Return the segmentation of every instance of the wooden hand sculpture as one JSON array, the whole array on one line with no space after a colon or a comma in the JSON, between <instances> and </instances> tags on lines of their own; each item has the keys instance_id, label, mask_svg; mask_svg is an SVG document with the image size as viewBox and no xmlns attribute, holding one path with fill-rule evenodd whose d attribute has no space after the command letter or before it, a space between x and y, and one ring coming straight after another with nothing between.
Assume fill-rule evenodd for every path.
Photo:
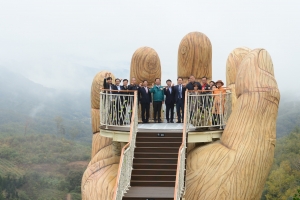
<instances>
[{"instance_id":1,"label":"wooden hand sculpture","mask_svg":"<svg viewBox=\"0 0 300 200\"><path fill-rule=\"evenodd\" d=\"M273 161L276 136L276 121L280 96L276 81L274 77L274 72L271 58L267 51L263 49L254 49L247 54L242 60L237 70L237 74L231 78L231 84L235 84L235 88L237 100L235 106L224 131L220 141L205 146L193 148L187 155L186 186L185 200L215 199L222 200L260 199L265 183ZM235 70L227 70L227 76L231 77L233 72Z\"/></svg>"}]
</instances>

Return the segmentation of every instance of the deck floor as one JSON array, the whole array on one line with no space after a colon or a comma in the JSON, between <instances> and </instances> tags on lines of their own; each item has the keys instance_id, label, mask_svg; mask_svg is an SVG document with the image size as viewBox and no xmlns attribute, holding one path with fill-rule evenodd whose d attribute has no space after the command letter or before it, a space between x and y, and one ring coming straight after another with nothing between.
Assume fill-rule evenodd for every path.
<instances>
[{"instance_id":1,"label":"deck floor","mask_svg":"<svg viewBox=\"0 0 300 200\"><path fill-rule=\"evenodd\" d=\"M125 193L124 197L132 197L149 198L174 198L174 187L130 187L126 194Z\"/></svg>"},{"instance_id":2,"label":"deck floor","mask_svg":"<svg viewBox=\"0 0 300 200\"><path fill-rule=\"evenodd\" d=\"M141 131L147 131L154 132L152 131L169 132L182 132L184 123L150 123L142 124L144 123L139 123L138 126L138 130ZM104 125L99 128L104 129L119 131L124 131L129 132L130 130L130 125L116 126L107 126L107 127ZM189 130L187 131L194 131L197 129L191 124L189 126Z\"/></svg>"},{"instance_id":3,"label":"deck floor","mask_svg":"<svg viewBox=\"0 0 300 200\"><path fill-rule=\"evenodd\" d=\"M183 130L183 125L185 124L181 123L148 123L144 124L139 124L138 127L140 129L147 129L170 130ZM195 128L194 126L190 124L189 127L190 130Z\"/></svg>"}]
</instances>

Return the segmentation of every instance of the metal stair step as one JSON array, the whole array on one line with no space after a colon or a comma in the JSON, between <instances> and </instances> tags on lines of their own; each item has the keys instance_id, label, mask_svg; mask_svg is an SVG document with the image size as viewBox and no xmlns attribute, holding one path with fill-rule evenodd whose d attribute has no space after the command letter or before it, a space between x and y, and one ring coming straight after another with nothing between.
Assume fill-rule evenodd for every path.
<instances>
[{"instance_id":1,"label":"metal stair step","mask_svg":"<svg viewBox=\"0 0 300 200\"><path fill-rule=\"evenodd\" d=\"M176 170L174 169L175 170L169 169L164 169L166 170L162 169L135 169L132 171L132 175L176 175Z\"/></svg>"},{"instance_id":2,"label":"metal stair step","mask_svg":"<svg viewBox=\"0 0 300 200\"><path fill-rule=\"evenodd\" d=\"M137 152L135 152L134 157L135 158L178 158L178 153L159 153L161 152L157 153L153 152L154 153Z\"/></svg>"},{"instance_id":3,"label":"metal stair step","mask_svg":"<svg viewBox=\"0 0 300 200\"><path fill-rule=\"evenodd\" d=\"M132 181L146 181L144 182L151 181L174 181L174 183L176 179L176 175L132 175L131 178Z\"/></svg>"}]
</instances>

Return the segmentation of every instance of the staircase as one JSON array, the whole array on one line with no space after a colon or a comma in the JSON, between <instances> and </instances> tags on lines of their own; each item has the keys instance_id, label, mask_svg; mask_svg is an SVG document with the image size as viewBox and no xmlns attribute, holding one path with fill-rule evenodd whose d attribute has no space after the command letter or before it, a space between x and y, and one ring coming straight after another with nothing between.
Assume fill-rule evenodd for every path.
<instances>
[{"instance_id":1,"label":"staircase","mask_svg":"<svg viewBox=\"0 0 300 200\"><path fill-rule=\"evenodd\" d=\"M133 169L131 177L131 186L123 198L123 200L174 200L174 192L179 148L182 143L182 132L165 133L151 132L138 132L136 138L136 147L134 152Z\"/></svg>"}]
</instances>

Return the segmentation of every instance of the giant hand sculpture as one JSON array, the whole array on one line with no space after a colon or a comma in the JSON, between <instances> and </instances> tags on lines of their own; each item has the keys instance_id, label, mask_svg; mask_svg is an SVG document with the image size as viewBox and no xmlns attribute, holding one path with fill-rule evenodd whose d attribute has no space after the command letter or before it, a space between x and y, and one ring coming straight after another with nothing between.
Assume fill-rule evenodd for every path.
<instances>
[{"instance_id":1,"label":"giant hand sculpture","mask_svg":"<svg viewBox=\"0 0 300 200\"><path fill-rule=\"evenodd\" d=\"M265 182L273 161L276 136L276 120L280 96L276 81L274 77L273 66L270 56L266 50L260 49L237 48L229 55L227 63L227 81L237 99L233 102L234 107L220 141L205 145L189 145L187 159L185 200L220 199L225 200L260 199ZM99 88L95 86L103 77L98 74L93 81L92 92L92 118L94 129L92 159L82 179L82 199L99 200L111 200L116 183L116 177L120 158L111 139L100 136L98 127L99 121L99 107L93 107L98 99ZM203 33L190 33L181 42L178 53L178 75L186 79L190 75L194 75L196 79L206 76L211 80L211 45L209 40ZM150 60L145 59L146 63L155 64L153 60L157 54L150 56ZM139 69L131 69L132 76L138 76L133 74ZM146 52L147 49L141 49L136 52ZM161 74L157 72L157 77ZM140 79L144 78L143 74Z\"/></svg>"}]
</instances>

